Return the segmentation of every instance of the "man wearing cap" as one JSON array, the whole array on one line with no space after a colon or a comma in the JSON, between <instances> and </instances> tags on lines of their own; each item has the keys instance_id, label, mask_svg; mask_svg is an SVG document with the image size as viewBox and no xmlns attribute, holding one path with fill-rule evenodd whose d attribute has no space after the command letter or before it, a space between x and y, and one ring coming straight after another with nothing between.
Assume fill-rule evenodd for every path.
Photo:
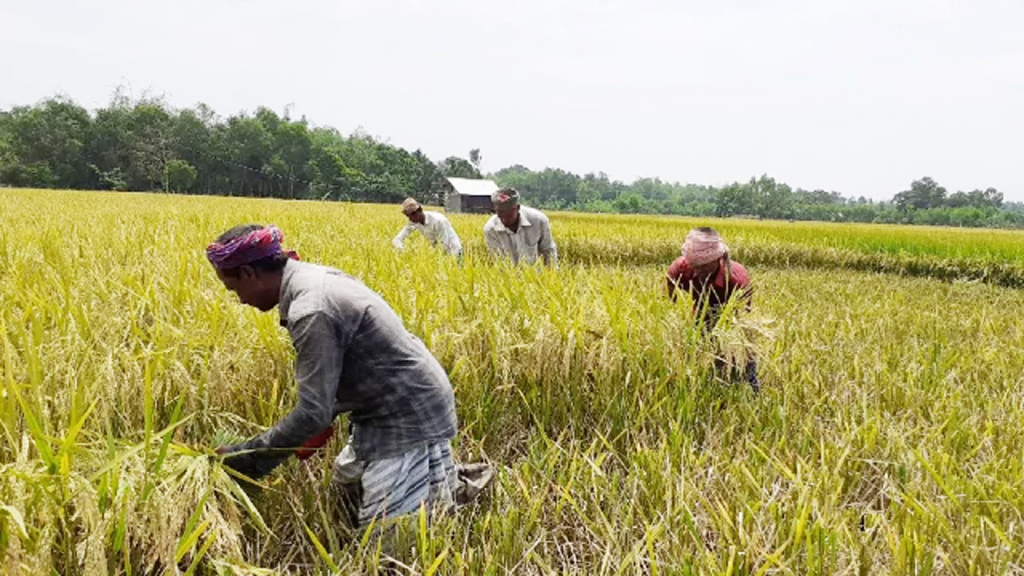
<instances>
[{"instance_id":1,"label":"man wearing cap","mask_svg":"<svg viewBox=\"0 0 1024 576\"><path fill-rule=\"evenodd\" d=\"M546 266L553 267L557 264L557 248L552 236L549 218L538 210L520 205L518 192L511 188L502 188L492 194L492 204L496 212L484 225L484 236L489 253L510 257L514 265L522 261L532 264L540 257Z\"/></svg>"},{"instance_id":2,"label":"man wearing cap","mask_svg":"<svg viewBox=\"0 0 1024 576\"><path fill-rule=\"evenodd\" d=\"M295 348L295 376L298 386L298 405L272 428L241 444L217 448L227 466L254 480L267 474L293 454L302 454L323 446L332 435L334 417L347 411L351 428L349 443L335 461L334 477L346 496L353 524L362 527L377 518L400 516L418 510L419 506L446 508L460 497L460 481L449 445L457 426L453 389L443 368L420 339L408 332L394 310L376 293L355 278L333 268L302 262L281 247L282 232L274 226L244 225L230 229L207 247L207 256L222 283L244 303L265 312L277 307Z\"/></svg>"},{"instance_id":3,"label":"man wearing cap","mask_svg":"<svg viewBox=\"0 0 1024 576\"><path fill-rule=\"evenodd\" d=\"M752 289L747 271L740 263L731 260L728 248L717 231L708 227L700 227L690 231L684 242L681 255L670 266L667 273L668 294L675 302L678 290L688 291L693 301L693 310L698 313L698 320L705 331L714 327L720 317L722 308L737 291L744 301L746 310L751 309ZM747 361L743 376L755 391L759 390L756 360L752 358ZM723 368L721 361L715 361L718 368Z\"/></svg>"},{"instance_id":4,"label":"man wearing cap","mask_svg":"<svg viewBox=\"0 0 1024 576\"><path fill-rule=\"evenodd\" d=\"M393 245L399 249L403 249L405 239L415 231L419 231L433 246L441 246L447 254L455 256L461 260L462 250L461 242L448 219L442 213L431 211L426 213L420 204L413 198L407 198L402 204L402 212L409 220L393 240Z\"/></svg>"}]
</instances>

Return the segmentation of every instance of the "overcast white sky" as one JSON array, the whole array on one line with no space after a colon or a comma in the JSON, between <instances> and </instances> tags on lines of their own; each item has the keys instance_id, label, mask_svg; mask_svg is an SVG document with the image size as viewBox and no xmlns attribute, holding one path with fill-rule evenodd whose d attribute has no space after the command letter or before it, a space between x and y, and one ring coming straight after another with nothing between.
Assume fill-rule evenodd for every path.
<instances>
[{"instance_id":1,"label":"overcast white sky","mask_svg":"<svg viewBox=\"0 0 1024 576\"><path fill-rule=\"evenodd\" d=\"M626 181L642 176L716 185L765 172L794 186L837 190L846 195L887 198L927 174L950 190L995 186L1013 200L1024 201L1024 3L1020 0L633 0L315 0L227 2L216 0L0 0L0 108L31 103L60 92L91 109L106 103L117 86L125 85L133 95L162 94L176 107L206 102L223 115L266 105L348 133L359 126L406 149L420 148L435 159L481 147L486 171L518 162L532 168L559 167L579 173L602 171Z\"/></svg>"}]
</instances>

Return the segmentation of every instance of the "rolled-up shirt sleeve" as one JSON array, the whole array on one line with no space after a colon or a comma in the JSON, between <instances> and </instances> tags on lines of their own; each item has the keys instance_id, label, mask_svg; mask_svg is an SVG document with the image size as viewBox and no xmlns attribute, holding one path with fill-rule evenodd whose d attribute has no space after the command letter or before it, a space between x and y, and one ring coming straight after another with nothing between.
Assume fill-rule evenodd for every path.
<instances>
[{"instance_id":1,"label":"rolled-up shirt sleeve","mask_svg":"<svg viewBox=\"0 0 1024 576\"><path fill-rule=\"evenodd\" d=\"M336 398L343 367L343 359L347 343L343 334L339 334L326 314L322 312L315 312L297 319L289 320L288 327L296 350L295 375L298 386L298 402L291 412L270 429L242 445L236 446L233 450L253 450L252 459L267 460L256 466L259 475L264 474L291 455L294 449L332 424L335 414Z\"/></svg>"}]
</instances>

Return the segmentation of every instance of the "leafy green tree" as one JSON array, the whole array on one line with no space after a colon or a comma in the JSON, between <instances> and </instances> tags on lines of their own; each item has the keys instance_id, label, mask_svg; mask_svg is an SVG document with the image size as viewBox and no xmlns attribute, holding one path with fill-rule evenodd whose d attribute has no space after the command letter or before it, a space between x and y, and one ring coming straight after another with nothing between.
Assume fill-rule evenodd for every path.
<instances>
[{"instance_id":1,"label":"leafy green tree","mask_svg":"<svg viewBox=\"0 0 1024 576\"><path fill-rule=\"evenodd\" d=\"M279 195L290 198L301 197L309 189L305 184L312 175L310 164L312 156L312 146L305 122L297 122L283 121L278 125L274 135L273 146L275 151L272 161L275 168L275 173L281 176Z\"/></svg>"},{"instance_id":2,"label":"leafy green tree","mask_svg":"<svg viewBox=\"0 0 1024 576\"><path fill-rule=\"evenodd\" d=\"M994 188L988 188L985 190L976 189L969 192L959 191L949 196L946 200L945 205L952 208L968 207L979 208L998 208L1002 206L1003 202L1003 194Z\"/></svg>"},{"instance_id":3,"label":"leafy green tree","mask_svg":"<svg viewBox=\"0 0 1024 576\"><path fill-rule=\"evenodd\" d=\"M87 152L89 166L100 189L128 190L129 186L126 174L131 163L130 156L130 131L132 104L126 96L119 92L115 94L107 106L96 111Z\"/></svg>"},{"instance_id":4,"label":"leafy green tree","mask_svg":"<svg viewBox=\"0 0 1024 576\"><path fill-rule=\"evenodd\" d=\"M417 150L412 153L411 157L414 167L415 181L414 188L416 197L429 204L440 205L444 204L446 189L446 181L436 164L429 159L422 151Z\"/></svg>"},{"instance_id":5,"label":"leafy green tree","mask_svg":"<svg viewBox=\"0 0 1024 576\"><path fill-rule=\"evenodd\" d=\"M912 182L910 189L894 195L893 202L902 213L911 210L924 210L942 206L946 199L946 189L940 186L931 178L927 176Z\"/></svg>"},{"instance_id":6,"label":"leafy green tree","mask_svg":"<svg viewBox=\"0 0 1024 576\"><path fill-rule=\"evenodd\" d=\"M828 192L819 189L814 191L798 190L793 192L794 196L793 200L795 204L802 205L840 205L846 203L841 194L837 192Z\"/></svg>"},{"instance_id":7,"label":"leafy green tree","mask_svg":"<svg viewBox=\"0 0 1024 576\"><path fill-rule=\"evenodd\" d=\"M172 192L186 192L190 190L196 182L197 176L196 168L191 165L186 161L178 159L169 160L165 165L165 190Z\"/></svg>"},{"instance_id":8,"label":"leafy green tree","mask_svg":"<svg viewBox=\"0 0 1024 576\"><path fill-rule=\"evenodd\" d=\"M618 197L623 191L625 187L620 181L612 182L604 172L599 173L589 173L583 176L579 182L577 194L577 202L584 204L591 203L597 201L611 201Z\"/></svg>"},{"instance_id":9,"label":"leafy green tree","mask_svg":"<svg viewBox=\"0 0 1024 576\"><path fill-rule=\"evenodd\" d=\"M478 169L468 160L454 156L449 156L438 164L438 169L443 176L476 179L483 177Z\"/></svg>"},{"instance_id":10,"label":"leafy green tree","mask_svg":"<svg viewBox=\"0 0 1024 576\"><path fill-rule=\"evenodd\" d=\"M166 163L173 158L172 139L172 118L161 102L142 101L134 106L129 117L127 142L129 163L125 171L127 175L129 188L137 190L150 190L162 188Z\"/></svg>"},{"instance_id":11,"label":"leafy green tree","mask_svg":"<svg viewBox=\"0 0 1024 576\"><path fill-rule=\"evenodd\" d=\"M269 196L272 191L268 176L260 170L269 163L272 156L273 135L269 133L264 124L258 119L244 115L228 117L226 125L219 127L226 145L226 159L234 167L232 180L237 188L231 192L246 196Z\"/></svg>"},{"instance_id":12,"label":"leafy green tree","mask_svg":"<svg viewBox=\"0 0 1024 576\"><path fill-rule=\"evenodd\" d=\"M616 211L620 213L624 213L635 214L644 212L645 199L640 194L633 192L629 192L621 195L613 201L613 205Z\"/></svg>"},{"instance_id":13,"label":"leafy green tree","mask_svg":"<svg viewBox=\"0 0 1024 576\"><path fill-rule=\"evenodd\" d=\"M664 182L657 178L641 178L633 182L630 188L632 193L637 194L646 200L663 201L669 199L673 191L673 186Z\"/></svg>"},{"instance_id":14,"label":"leafy green tree","mask_svg":"<svg viewBox=\"0 0 1024 576\"><path fill-rule=\"evenodd\" d=\"M88 165L86 153L88 149L92 119L85 109L66 98L56 97L44 101L38 105L29 107L17 107L11 110L5 122L9 130L7 147L8 163L13 161L23 166L22 169L9 170L10 174L21 185L44 187L89 188L95 183Z\"/></svg>"},{"instance_id":15,"label":"leafy green tree","mask_svg":"<svg viewBox=\"0 0 1024 576\"><path fill-rule=\"evenodd\" d=\"M751 179L748 185L749 190L748 194L752 199L755 214L761 217L778 219L789 218L792 214L793 195L789 185L781 184L766 175L760 177L755 179Z\"/></svg>"},{"instance_id":16,"label":"leafy green tree","mask_svg":"<svg viewBox=\"0 0 1024 576\"><path fill-rule=\"evenodd\" d=\"M747 215L751 215L755 214L756 206L756 199L753 191L748 185L739 183L733 183L718 190L714 200L715 210L715 216Z\"/></svg>"},{"instance_id":17,"label":"leafy green tree","mask_svg":"<svg viewBox=\"0 0 1024 576\"><path fill-rule=\"evenodd\" d=\"M222 189L231 189L227 181L230 176L226 163L218 158L224 154L218 149L220 142L215 141L213 129L217 121L214 112L204 104L199 104L193 109L184 109L179 111L173 120L171 134L173 155L194 167L197 173L196 181L190 190L210 194Z\"/></svg>"}]
</instances>

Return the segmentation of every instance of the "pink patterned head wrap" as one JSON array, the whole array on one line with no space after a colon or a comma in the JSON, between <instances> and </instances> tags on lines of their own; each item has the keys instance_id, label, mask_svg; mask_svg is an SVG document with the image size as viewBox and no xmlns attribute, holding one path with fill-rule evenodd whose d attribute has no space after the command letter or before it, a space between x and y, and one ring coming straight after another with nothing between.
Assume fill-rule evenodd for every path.
<instances>
[{"instance_id":1,"label":"pink patterned head wrap","mask_svg":"<svg viewBox=\"0 0 1024 576\"><path fill-rule=\"evenodd\" d=\"M701 266L720 259L728 253L728 247L717 232L708 228L700 228L689 231L682 248L682 254L691 266Z\"/></svg>"},{"instance_id":2,"label":"pink patterned head wrap","mask_svg":"<svg viewBox=\"0 0 1024 576\"><path fill-rule=\"evenodd\" d=\"M294 259L298 259L294 252L284 252L281 245L283 234L280 229L273 225L269 225L263 228L255 230L245 235L233 239L225 243L216 242L209 244L206 250L209 261L217 268L221 270L229 270L267 258L279 255L285 254Z\"/></svg>"}]
</instances>

